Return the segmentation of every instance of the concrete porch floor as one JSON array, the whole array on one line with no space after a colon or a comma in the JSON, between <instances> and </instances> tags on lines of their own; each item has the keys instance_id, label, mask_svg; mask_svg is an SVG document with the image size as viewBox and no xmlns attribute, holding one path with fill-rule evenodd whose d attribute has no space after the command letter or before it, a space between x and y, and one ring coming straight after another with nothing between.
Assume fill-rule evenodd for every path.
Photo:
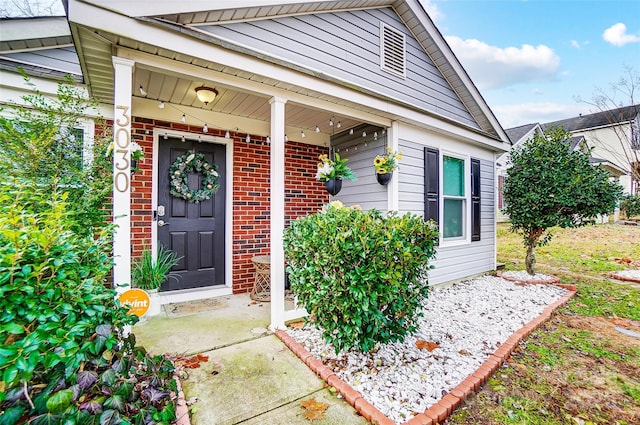
<instances>
[{"instance_id":1,"label":"concrete porch floor","mask_svg":"<svg viewBox=\"0 0 640 425\"><path fill-rule=\"evenodd\" d=\"M354 408L332 391L267 328L270 321L270 304L253 302L246 293L212 299L211 306L205 311L177 314L166 312L138 323L133 329L139 345L144 346L152 354L170 353L184 355L205 354L209 359L196 369L186 369L188 377L181 381L186 398L198 397L192 416L192 425L245 424L251 425L264 424L310 424L299 402L312 398L329 404L323 419L312 423L320 425L344 425L368 423Z\"/></svg>"}]
</instances>

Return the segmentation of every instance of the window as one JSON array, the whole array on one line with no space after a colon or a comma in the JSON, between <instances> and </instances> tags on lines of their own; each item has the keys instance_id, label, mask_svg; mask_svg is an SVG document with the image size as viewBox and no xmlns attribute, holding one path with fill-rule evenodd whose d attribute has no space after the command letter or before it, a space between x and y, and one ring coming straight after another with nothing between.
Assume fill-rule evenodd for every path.
<instances>
[{"instance_id":1,"label":"window","mask_svg":"<svg viewBox=\"0 0 640 425\"><path fill-rule=\"evenodd\" d=\"M451 238L459 238L464 236L465 214L466 203L465 190L465 161L461 159L447 156L443 156L443 200L444 204L443 213L442 231L444 239Z\"/></svg>"},{"instance_id":2,"label":"window","mask_svg":"<svg viewBox=\"0 0 640 425\"><path fill-rule=\"evenodd\" d=\"M381 69L383 70L404 78L406 73L405 35L398 30L381 22L380 31Z\"/></svg>"},{"instance_id":3,"label":"window","mask_svg":"<svg viewBox=\"0 0 640 425\"><path fill-rule=\"evenodd\" d=\"M440 158L438 149L425 148L425 219L432 219L439 224L442 241L465 240L480 241L480 214L481 210L480 187L480 161L474 158L466 159L447 155L443 155L440 172Z\"/></svg>"}]
</instances>

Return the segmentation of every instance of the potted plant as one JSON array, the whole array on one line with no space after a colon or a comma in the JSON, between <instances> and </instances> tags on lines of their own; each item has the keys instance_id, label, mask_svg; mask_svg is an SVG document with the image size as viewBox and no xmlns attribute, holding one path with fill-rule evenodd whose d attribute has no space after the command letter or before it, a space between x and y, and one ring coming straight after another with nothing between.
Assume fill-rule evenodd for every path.
<instances>
[{"instance_id":1,"label":"potted plant","mask_svg":"<svg viewBox=\"0 0 640 425\"><path fill-rule=\"evenodd\" d=\"M346 164L348 159L339 157L341 156L337 153L334 154L334 159L330 159L326 153L319 156L320 163L318 163L317 170L316 179L325 183L325 188L332 196L337 194L341 189L343 179L347 179L352 181L356 181L356 176Z\"/></svg>"},{"instance_id":2,"label":"potted plant","mask_svg":"<svg viewBox=\"0 0 640 425\"><path fill-rule=\"evenodd\" d=\"M160 301L158 293L159 288L168 278L175 277L171 275L171 268L178 264L182 257L177 257L176 253L167 248L163 245L159 245L155 262L151 251L148 247L144 247L141 256L135 260L132 266L132 285L137 288L143 289L148 293L151 300L148 315L152 316L160 313Z\"/></svg>"},{"instance_id":3,"label":"potted plant","mask_svg":"<svg viewBox=\"0 0 640 425\"><path fill-rule=\"evenodd\" d=\"M391 148L387 145L386 150L386 154L376 156L373 161L374 166L376 173L376 178L381 185L387 185L391 179L393 173L398 167L398 161L402 159L402 152L393 152Z\"/></svg>"},{"instance_id":4,"label":"potted plant","mask_svg":"<svg viewBox=\"0 0 640 425\"><path fill-rule=\"evenodd\" d=\"M138 166L138 162L144 159L144 153L142 147L137 143L136 142L132 142L131 147L131 172L132 174L139 170Z\"/></svg>"}]
</instances>

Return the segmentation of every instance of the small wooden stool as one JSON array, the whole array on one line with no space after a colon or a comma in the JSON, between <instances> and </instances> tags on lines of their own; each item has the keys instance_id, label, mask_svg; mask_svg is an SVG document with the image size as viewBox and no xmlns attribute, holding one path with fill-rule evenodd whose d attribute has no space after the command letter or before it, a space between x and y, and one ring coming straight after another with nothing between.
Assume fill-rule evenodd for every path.
<instances>
[{"instance_id":1,"label":"small wooden stool","mask_svg":"<svg viewBox=\"0 0 640 425\"><path fill-rule=\"evenodd\" d=\"M250 298L256 301L263 302L270 302L270 255L261 255L259 256L254 256L251 260L255 267L255 282L250 294Z\"/></svg>"}]
</instances>

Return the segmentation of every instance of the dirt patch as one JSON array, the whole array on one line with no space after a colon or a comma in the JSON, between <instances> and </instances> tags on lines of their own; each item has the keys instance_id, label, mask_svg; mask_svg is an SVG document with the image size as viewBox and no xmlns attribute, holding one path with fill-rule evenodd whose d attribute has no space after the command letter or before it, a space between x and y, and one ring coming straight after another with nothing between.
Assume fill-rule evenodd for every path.
<instances>
[{"instance_id":1,"label":"dirt patch","mask_svg":"<svg viewBox=\"0 0 640 425\"><path fill-rule=\"evenodd\" d=\"M496 373L476 396L469 399L445 422L450 425L471 423L488 424L516 423L539 424L557 423L562 424L623 424L640 423L640 339L620 332L615 328L625 324L625 328L640 331L638 323L615 318L557 315L529 338L521 349L514 353L505 366Z\"/></svg>"}]
</instances>

